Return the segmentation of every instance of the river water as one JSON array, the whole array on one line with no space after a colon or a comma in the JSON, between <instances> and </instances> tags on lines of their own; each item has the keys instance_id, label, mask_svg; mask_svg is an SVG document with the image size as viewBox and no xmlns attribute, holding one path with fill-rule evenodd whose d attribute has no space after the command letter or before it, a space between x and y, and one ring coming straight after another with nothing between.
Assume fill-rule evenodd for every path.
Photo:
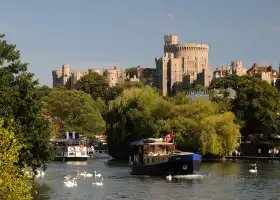
<instances>
[{"instance_id":1,"label":"river water","mask_svg":"<svg viewBox=\"0 0 280 200\"><path fill-rule=\"evenodd\" d=\"M280 199L280 166L279 161L263 162L258 162L258 173L255 175L249 173L248 162L202 163L200 174L205 176L191 177L184 179L175 179L168 181L164 178L153 178L145 176L134 176L130 175L130 168L126 166L122 167L118 166L110 167L104 164L106 160L101 159L99 160L91 160L87 162L71 162L69 163L55 162L49 165L44 178L35 179L38 183L36 200L103 200L116 200L120 199L143 200L151 199L156 200L233 200L260 200L269 199L273 200ZM103 187L92 186L95 178L79 178L77 187L71 188L66 188L63 184L63 176L70 175L73 177L77 175L77 170L81 172L86 171L93 174L95 170L103 175Z\"/></svg>"}]
</instances>

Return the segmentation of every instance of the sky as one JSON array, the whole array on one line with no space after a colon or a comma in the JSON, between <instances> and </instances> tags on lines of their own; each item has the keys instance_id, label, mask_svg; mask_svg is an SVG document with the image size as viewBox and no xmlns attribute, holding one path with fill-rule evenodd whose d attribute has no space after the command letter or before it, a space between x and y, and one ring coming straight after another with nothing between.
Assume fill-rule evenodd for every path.
<instances>
[{"instance_id":1,"label":"sky","mask_svg":"<svg viewBox=\"0 0 280 200\"><path fill-rule=\"evenodd\" d=\"M16 44L21 53L22 60L29 63L29 70L39 78L41 85L52 85L52 70L61 69L62 64L70 64L70 68L85 71L89 68L109 68L115 65L124 68L137 66L155 68L155 57L163 55L164 35L169 33L171 27L173 34L177 34L181 43L187 42L204 43L209 44L209 61L211 69L229 64L233 60L242 60L245 67L250 68L254 62L263 65L272 65L276 70L280 62L280 0L274 0L171 0L54 0L12 0L6 1L2 0L0 4L1 8L0 17L0 33L4 33L9 43ZM168 17L168 13L172 14L172 21Z\"/></svg>"}]
</instances>

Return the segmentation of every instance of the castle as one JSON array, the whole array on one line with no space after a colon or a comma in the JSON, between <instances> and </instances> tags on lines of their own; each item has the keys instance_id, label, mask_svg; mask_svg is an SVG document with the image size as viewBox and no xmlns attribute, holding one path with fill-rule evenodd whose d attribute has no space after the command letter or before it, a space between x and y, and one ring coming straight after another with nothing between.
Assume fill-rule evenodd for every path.
<instances>
[{"instance_id":1,"label":"castle","mask_svg":"<svg viewBox=\"0 0 280 200\"><path fill-rule=\"evenodd\" d=\"M81 87L80 84L80 79L85 75L93 72L97 73L101 75L101 73L100 69L88 69L88 72L80 72L79 70L75 70L71 71L70 69L70 65L68 64L63 64L61 70L54 70L52 71L53 83L53 87L57 85L64 85L66 88L71 89L78 89ZM111 69L105 69L103 73L103 74L107 79L109 83L110 88L119 84L123 84L126 81L136 82L140 81L139 76L141 75L134 75L134 77L130 77L126 75L126 71L125 70L121 70L120 68L115 66ZM137 69L140 69L139 65Z\"/></svg>"},{"instance_id":2,"label":"castle","mask_svg":"<svg viewBox=\"0 0 280 200\"><path fill-rule=\"evenodd\" d=\"M178 35L165 35L164 38L164 56L155 58L156 66L156 85L160 92L164 96L170 96L172 93L184 90L191 87L196 84L200 84L206 87L210 84L212 77L208 61L208 52L209 48L207 44L188 43L180 44L178 41Z\"/></svg>"},{"instance_id":3,"label":"castle","mask_svg":"<svg viewBox=\"0 0 280 200\"><path fill-rule=\"evenodd\" d=\"M129 68L135 70L133 75L130 74L116 66L110 69L103 70L103 75L107 78L110 87L122 84L126 81L141 82L157 87L161 95L165 96L169 96L173 94L190 88L196 85L202 85L207 88L211 84L212 79L229 76L235 76L250 75L262 79L275 86L280 87L280 66L278 71L272 69L272 66L259 66L255 63L248 70L243 66L242 61L232 61L230 65L217 68L212 74L210 70L208 59L209 46L207 44L187 43L180 44L177 35L164 35L164 56L158 57L155 58L156 68L142 68L139 66L136 68ZM93 72L95 72L101 75L100 69L88 69L88 72L81 72L78 70L71 71L69 64L62 65L62 70L56 70L52 71L53 81L53 86L58 85L63 85L70 89L80 89L80 79L86 74Z\"/></svg>"}]
</instances>

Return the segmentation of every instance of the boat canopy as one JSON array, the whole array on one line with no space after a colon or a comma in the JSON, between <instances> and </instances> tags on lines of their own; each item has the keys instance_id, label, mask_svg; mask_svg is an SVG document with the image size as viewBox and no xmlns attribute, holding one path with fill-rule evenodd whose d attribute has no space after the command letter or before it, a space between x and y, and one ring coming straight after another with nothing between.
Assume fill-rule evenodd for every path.
<instances>
[{"instance_id":1,"label":"boat canopy","mask_svg":"<svg viewBox=\"0 0 280 200\"><path fill-rule=\"evenodd\" d=\"M138 146L148 143L158 143L163 142L163 138L146 138L148 139L143 139L135 141L130 143L130 145L134 146Z\"/></svg>"}]
</instances>

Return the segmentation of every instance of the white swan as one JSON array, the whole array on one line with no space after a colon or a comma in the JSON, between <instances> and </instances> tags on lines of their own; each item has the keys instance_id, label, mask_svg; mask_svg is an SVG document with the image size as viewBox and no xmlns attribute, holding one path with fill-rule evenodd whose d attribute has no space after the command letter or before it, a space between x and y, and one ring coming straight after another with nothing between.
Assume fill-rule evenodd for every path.
<instances>
[{"instance_id":1,"label":"white swan","mask_svg":"<svg viewBox=\"0 0 280 200\"><path fill-rule=\"evenodd\" d=\"M101 181L102 182L91 182L94 184L92 185L103 186L103 177Z\"/></svg>"},{"instance_id":2,"label":"white swan","mask_svg":"<svg viewBox=\"0 0 280 200\"><path fill-rule=\"evenodd\" d=\"M172 180L172 176L171 175L167 175L169 176L166 176L166 179L170 181Z\"/></svg>"},{"instance_id":3,"label":"white swan","mask_svg":"<svg viewBox=\"0 0 280 200\"><path fill-rule=\"evenodd\" d=\"M41 177L44 177L45 176L45 172L41 170Z\"/></svg>"},{"instance_id":4,"label":"white swan","mask_svg":"<svg viewBox=\"0 0 280 200\"><path fill-rule=\"evenodd\" d=\"M69 187L67 188L71 188L78 185L77 184L77 183L75 178L72 179L74 180L64 182L64 186Z\"/></svg>"},{"instance_id":5,"label":"white swan","mask_svg":"<svg viewBox=\"0 0 280 200\"><path fill-rule=\"evenodd\" d=\"M78 175L85 176L86 176L86 171L83 172Z\"/></svg>"},{"instance_id":6,"label":"white swan","mask_svg":"<svg viewBox=\"0 0 280 200\"><path fill-rule=\"evenodd\" d=\"M67 181L72 177L69 175L66 176L64 176L64 179Z\"/></svg>"},{"instance_id":7,"label":"white swan","mask_svg":"<svg viewBox=\"0 0 280 200\"><path fill-rule=\"evenodd\" d=\"M92 177L94 175L90 173L86 173L85 176L86 177Z\"/></svg>"},{"instance_id":8,"label":"white swan","mask_svg":"<svg viewBox=\"0 0 280 200\"><path fill-rule=\"evenodd\" d=\"M37 173L35 177L37 178L42 177L46 176L45 175L45 172L41 170L36 170Z\"/></svg>"},{"instance_id":9,"label":"white swan","mask_svg":"<svg viewBox=\"0 0 280 200\"><path fill-rule=\"evenodd\" d=\"M249 172L252 173L257 173L257 167L254 168L256 169L250 169Z\"/></svg>"},{"instance_id":10,"label":"white swan","mask_svg":"<svg viewBox=\"0 0 280 200\"><path fill-rule=\"evenodd\" d=\"M101 177L101 174L96 174L96 171L94 171L95 175L95 177Z\"/></svg>"}]
</instances>

